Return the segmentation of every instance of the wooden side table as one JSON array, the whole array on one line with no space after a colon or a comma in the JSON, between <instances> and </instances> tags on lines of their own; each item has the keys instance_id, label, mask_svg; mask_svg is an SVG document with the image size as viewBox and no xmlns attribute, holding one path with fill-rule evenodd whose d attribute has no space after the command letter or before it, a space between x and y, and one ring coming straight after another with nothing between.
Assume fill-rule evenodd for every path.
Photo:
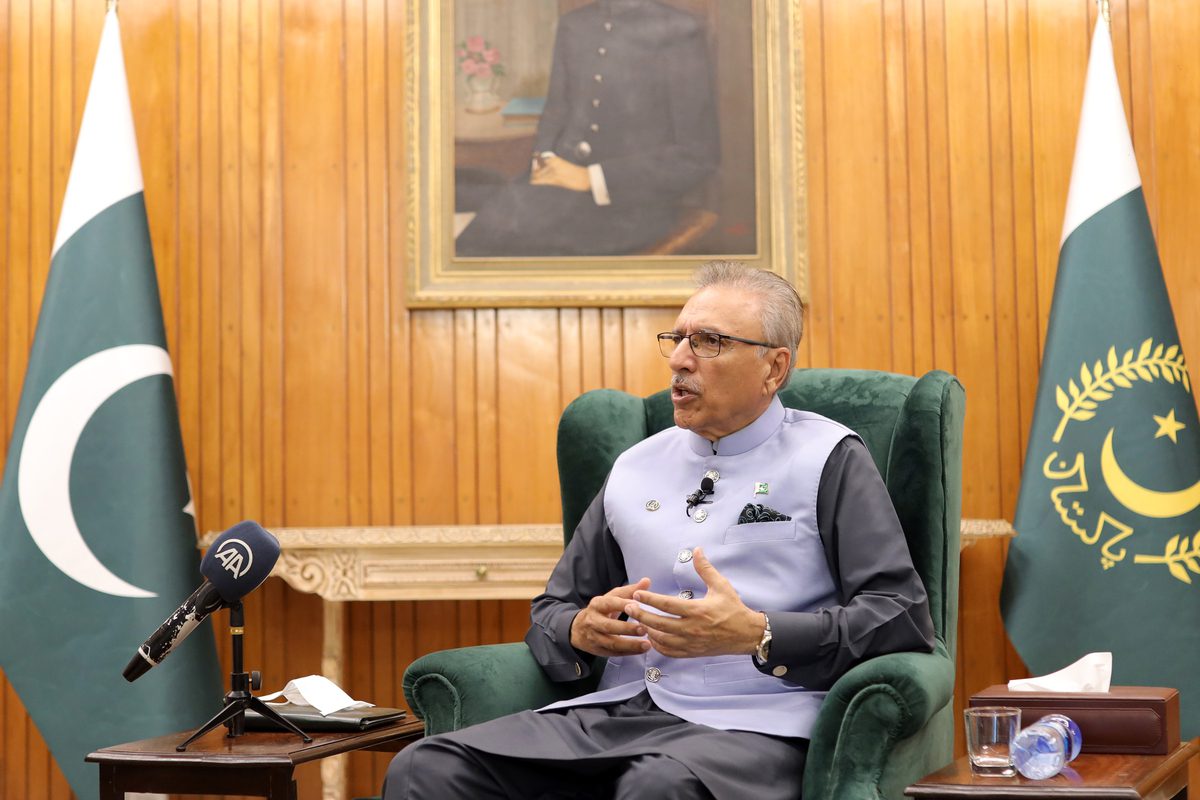
<instances>
[{"instance_id":1,"label":"wooden side table","mask_svg":"<svg viewBox=\"0 0 1200 800\"><path fill-rule=\"evenodd\" d=\"M1189 762L1200 750L1195 741L1179 745L1173 753L1163 756L1082 754L1059 775L1043 781L1031 781L1019 775L1009 778L976 776L972 772L965 756L905 789L905 796L920 798L1090 798L1094 800L1185 800L1187 796Z\"/></svg>"},{"instance_id":2,"label":"wooden side table","mask_svg":"<svg viewBox=\"0 0 1200 800\"><path fill-rule=\"evenodd\" d=\"M100 800L123 800L126 792L156 792L176 794L232 794L291 800L297 796L293 770L300 764L356 750L397 751L423 736L423 721L413 718L391 725L363 732L345 733L311 733L313 741L307 744L293 734L269 732L249 732L235 739L228 739L222 726L193 743L186 752L176 752L175 747L191 733L186 732L104 748L88 755L86 761L100 764Z\"/></svg>"}]
</instances>

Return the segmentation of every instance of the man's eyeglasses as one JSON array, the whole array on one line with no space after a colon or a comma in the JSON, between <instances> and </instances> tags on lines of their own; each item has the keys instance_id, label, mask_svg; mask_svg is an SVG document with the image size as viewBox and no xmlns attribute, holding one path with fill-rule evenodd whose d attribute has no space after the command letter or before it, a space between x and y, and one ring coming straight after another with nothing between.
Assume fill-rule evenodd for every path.
<instances>
[{"instance_id":1,"label":"man's eyeglasses","mask_svg":"<svg viewBox=\"0 0 1200 800\"><path fill-rule=\"evenodd\" d=\"M723 340L730 340L746 344L770 348L776 347L768 343L720 333L701 331L686 336L672 332L666 332L657 334L660 351L664 357L671 357L681 341L687 339L694 355L701 358L713 358L720 354Z\"/></svg>"}]
</instances>

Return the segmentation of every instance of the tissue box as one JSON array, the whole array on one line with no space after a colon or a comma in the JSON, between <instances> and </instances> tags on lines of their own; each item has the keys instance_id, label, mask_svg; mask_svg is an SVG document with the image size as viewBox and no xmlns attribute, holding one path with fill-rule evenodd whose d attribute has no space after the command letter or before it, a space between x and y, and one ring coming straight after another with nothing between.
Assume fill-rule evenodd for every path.
<instances>
[{"instance_id":1,"label":"tissue box","mask_svg":"<svg viewBox=\"0 0 1200 800\"><path fill-rule=\"evenodd\" d=\"M1027 726L1046 714L1060 713L1072 718L1080 727L1083 740L1082 753L1164 755L1173 752L1180 743L1179 695L1177 689L1160 687L1114 686L1106 693L1078 693L1027 691L1010 691L1006 685L994 685L970 697L969 706L1007 706L1021 708L1021 726Z\"/></svg>"}]
</instances>

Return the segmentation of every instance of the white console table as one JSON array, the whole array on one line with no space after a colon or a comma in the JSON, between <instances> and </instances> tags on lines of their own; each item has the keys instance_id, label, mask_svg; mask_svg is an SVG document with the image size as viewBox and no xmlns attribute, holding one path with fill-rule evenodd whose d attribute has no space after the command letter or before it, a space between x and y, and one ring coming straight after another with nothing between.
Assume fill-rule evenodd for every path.
<instances>
[{"instance_id":1,"label":"white console table","mask_svg":"<svg viewBox=\"0 0 1200 800\"><path fill-rule=\"evenodd\" d=\"M563 549L561 524L512 525L276 528L271 531L279 540L282 553L272 573L299 591L318 594L323 602L322 674L341 686L344 675L345 601L529 599L541 592ZM1011 537L1015 532L1007 520L962 520L961 549L983 539ZM345 800L345 764L343 756L322 761L324 800ZM199 545L205 549L219 534L211 531L202 538Z\"/></svg>"}]
</instances>

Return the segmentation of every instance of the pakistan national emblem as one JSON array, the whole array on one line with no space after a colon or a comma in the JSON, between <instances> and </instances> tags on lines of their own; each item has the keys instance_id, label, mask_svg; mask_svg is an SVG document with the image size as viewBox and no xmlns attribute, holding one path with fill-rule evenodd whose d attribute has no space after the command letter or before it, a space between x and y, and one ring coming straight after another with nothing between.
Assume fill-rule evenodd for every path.
<instances>
[{"instance_id":1,"label":"pakistan national emblem","mask_svg":"<svg viewBox=\"0 0 1200 800\"><path fill-rule=\"evenodd\" d=\"M1100 567L1105 571L1117 568L1160 569L1163 575L1190 585L1200 570L1200 476L1196 472L1194 455L1200 439L1185 360L1179 345L1146 339L1123 351L1111 345L1103 357L1080 365L1078 374L1044 377L1055 382L1055 402L1060 415L1049 442L1031 442L1031 447L1042 450L1041 471L1049 486L1049 499L1066 529L1084 545L1096 549Z\"/></svg>"},{"instance_id":2,"label":"pakistan national emblem","mask_svg":"<svg viewBox=\"0 0 1200 800\"><path fill-rule=\"evenodd\" d=\"M1119 85L1108 24L1100 14L1093 37L1040 374L1014 522L1017 535L1008 545L1000 605L1009 637L1031 675L1049 674L1091 652L1111 652L1113 684L1177 687L1184 698L1200 696L1200 502L1200 424L1147 209ZM1181 735L1189 739L1200 734L1200 704L1188 701L1180 708Z\"/></svg>"}]
</instances>

